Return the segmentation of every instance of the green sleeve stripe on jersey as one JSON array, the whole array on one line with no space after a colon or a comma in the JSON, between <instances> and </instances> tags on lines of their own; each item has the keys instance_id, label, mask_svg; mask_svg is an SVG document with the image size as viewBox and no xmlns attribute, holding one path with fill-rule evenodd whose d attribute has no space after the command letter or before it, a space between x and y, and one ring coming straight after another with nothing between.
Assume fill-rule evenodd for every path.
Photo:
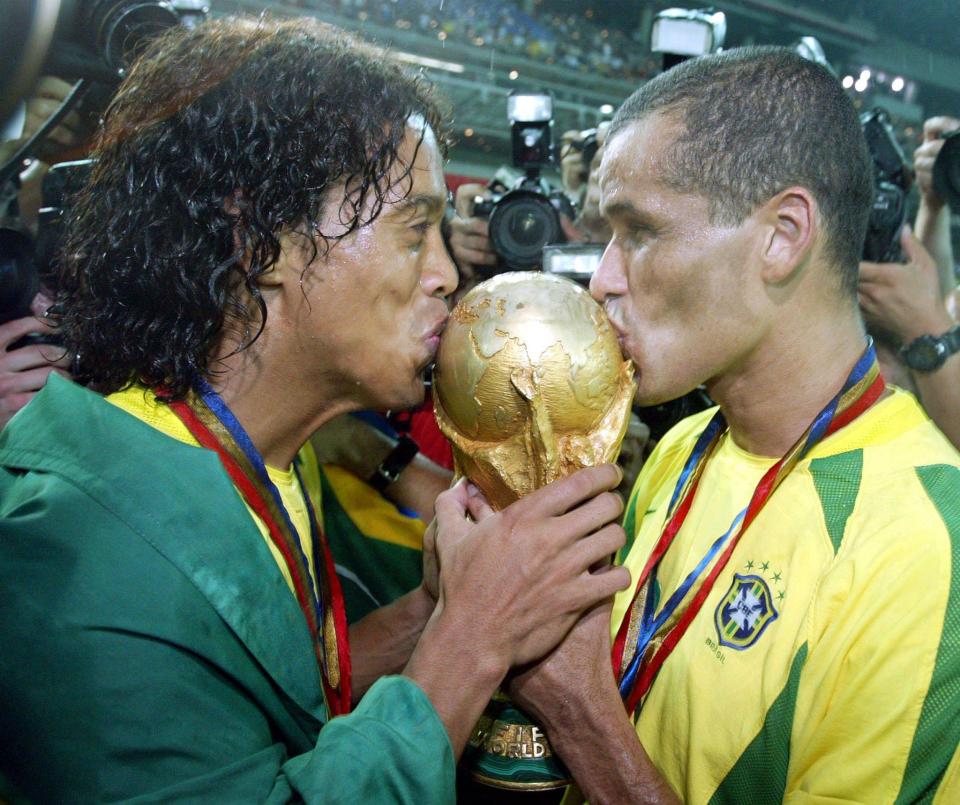
<instances>
[{"instance_id":1,"label":"green sleeve stripe on jersey","mask_svg":"<svg viewBox=\"0 0 960 805\"><path fill-rule=\"evenodd\" d=\"M949 593L934 670L921 712L897 801L899 803L928 802L933 798L960 740L960 573L957 568L960 557L960 468L948 465L933 465L916 469L919 480L944 521L951 543L951 576Z\"/></svg>"},{"instance_id":2,"label":"green sleeve stripe on jersey","mask_svg":"<svg viewBox=\"0 0 960 805\"><path fill-rule=\"evenodd\" d=\"M827 530L835 552L839 550L848 520L855 506L861 482L863 459L862 450L855 450L836 455L812 460L809 469L822 507Z\"/></svg>"},{"instance_id":3,"label":"green sleeve stripe on jersey","mask_svg":"<svg viewBox=\"0 0 960 805\"><path fill-rule=\"evenodd\" d=\"M782 802L785 790L790 756L790 741L800 677L807 655L807 644L803 643L794 657L786 685L768 710L761 729L720 784L710 801L711 805L723 803L764 802Z\"/></svg>"},{"instance_id":4,"label":"green sleeve stripe on jersey","mask_svg":"<svg viewBox=\"0 0 960 805\"><path fill-rule=\"evenodd\" d=\"M626 507L623 519L623 526L626 536L626 540L625 544L618 553L616 563L621 564L625 561L635 540L638 526L636 512L636 508L638 496L638 488L635 487L630 497Z\"/></svg>"}]
</instances>

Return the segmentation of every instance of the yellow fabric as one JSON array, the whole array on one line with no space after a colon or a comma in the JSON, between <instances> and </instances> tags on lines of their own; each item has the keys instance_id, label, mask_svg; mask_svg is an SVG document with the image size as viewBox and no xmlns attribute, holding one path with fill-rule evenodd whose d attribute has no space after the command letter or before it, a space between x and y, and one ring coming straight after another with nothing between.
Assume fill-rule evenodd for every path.
<instances>
[{"instance_id":1,"label":"yellow fabric","mask_svg":"<svg viewBox=\"0 0 960 805\"><path fill-rule=\"evenodd\" d=\"M942 784L933 799L933 805L954 805L957 801L960 790L960 748L955 753L946 773Z\"/></svg>"},{"instance_id":2,"label":"yellow fabric","mask_svg":"<svg viewBox=\"0 0 960 805\"><path fill-rule=\"evenodd\" d=\"M333 464L324 464L323 471L341 505L356 527L365 537L378 540L417 551L422 551L425 524L422 520L402 514L393 503L386 500L377 490L347 470Z\"/></svg>"},{"instance_id":3,"label":"yellow fabric","mask_svg":"<svg viewBox=\"0 0 960 805\"><path fill-rule=\"evenodd\" d=\"M105 397L108 401L170 437L191 445L200 446L189 430L169 407L157 402L155 395L144 386L136 385ZM294 526L315 584L316 578L308 512L305 499L293 467L283 469L267 466L268 475L279 491L283 502ZM318 465L309 441L300 452L302 477L316 509L318 520L321 516L321 494ZM247 505L251 515L290 589L294 591L292 578L281 553L271 540L267 524Z\"/></svg>"},{"instance_id":4,"label":"yellow fabric","mask_svg":"<svg viewBox=\"0 0 960 805\"><path fill-rule=\"evenodd\" d=\"M785 688L794 658L804 645L807 652L787 729L789 757L785 802L892 802L899 791L937 655L951 577L951 545L946 526L918 480L914 467L935 464L957 465L960 457L929 421L911 395L896 390L853 423L823 442L788 476L746 532L693 623L663 667L636 722L637 733L649 756L686 803L708 802L762 729L770 707ZM688 518L659 569L661 606L749 500L761 476L774 461L747 454L726 435L706 468ZM694 442L713 414L712 410L683 421L661 441L635 485L636 540L624 562L636 579L662 530L670 495ZM719 644L718 608L734 585L734 573L762 577L777 613L752 645L742 650ZM835 554L810 461L864 448L860 486L839 547ZM617 596L611 621L614 636L628 607L632 589ZM911 606L921 589L934 606Z\"/></svg>"}]
</instances>

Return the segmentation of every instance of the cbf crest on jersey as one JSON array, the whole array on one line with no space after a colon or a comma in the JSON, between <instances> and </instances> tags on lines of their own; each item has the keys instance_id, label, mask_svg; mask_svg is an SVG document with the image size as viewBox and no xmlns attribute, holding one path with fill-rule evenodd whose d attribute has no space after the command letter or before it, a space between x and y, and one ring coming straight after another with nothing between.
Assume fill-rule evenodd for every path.
<instances>
[{"instance_id":1,"label":"cbf crest on jersey","mask_svg":"<svg viewBox=\"0 0 960 805\"><path fill-rule=\"evenodd\" d=\"M747 649L757 641L768 625L778 617L770 590L765 580L761 576L735 574L730 588L718 606L715 613L715 622L720 644L738 650Z\"/></svg>"}]
</instances>

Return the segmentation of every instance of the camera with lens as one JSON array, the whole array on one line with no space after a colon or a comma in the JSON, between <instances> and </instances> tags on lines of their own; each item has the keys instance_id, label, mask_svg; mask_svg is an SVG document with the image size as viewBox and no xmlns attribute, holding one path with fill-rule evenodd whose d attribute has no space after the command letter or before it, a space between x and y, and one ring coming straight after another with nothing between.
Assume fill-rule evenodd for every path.
<instances>
[{"instance_id":1,"label":"camera with lens","mask_svg":"<svg viewBox=\"0 0 960 805\"><path fill-rule=\"evenodd\" d=\"M53 292L56 288L57 261L63 240L63 222L72 197L87 181L92 165L92 160L60 163L51 167L42 181L42 205L38 213L37 238L32 239L20 229L11 227L0 227L0 324L30 315L30 305L35 295L42 289ZM29 343L56 343L55 336L45 334L27 336L9 347L13 349Z\"/></svg>"},{"instance_id":2,"label":"camera with lens","mask_svg":"<svg viewBox=\"0 0 960 805\"><path fill-rule=\"evenodd\" d=\"M86 78L113 85L125 75L127 69L149 41L167 29L180 24L192 26L204 19L209 10L208 0L61 0L58 21L44 71L60 76Z\"/></svg>"},{"instance_id":3,"label":"camera with lens","mask_svg":"<svg viewBox=\"0 0 960 805\"><path fill-rule=\"evenodd\" d=\"M474 207L474 215L489 219L489 236L500 262L495 271L535 269L541 265L544 245L566 242L559 215L565 214L572 220L575 216L573 205L562 191L552 189L540 174L544 167L556 164L552 135L552 99L550 95L512 92L507 101L508 120L511 126L512 159L514 167L525 173L503 193L494 192L491 199L477 198Z\"/></svg>"},{"instance_id":4,"label":"camera with lens","mask_svg":"<svg viewBox=\"0 0 960 805\"><path fill-rule=\"evenodd\" d=\"M903 257L899 242L900 232L906 217L906 199L912 183L912 170L896 138L888 116L884 110L878 108L861 115L861 124L874 167L875 181L875 196L870 215L863 253L863 259L874 262L901 262Z\"/></svg>"}]
</instances>

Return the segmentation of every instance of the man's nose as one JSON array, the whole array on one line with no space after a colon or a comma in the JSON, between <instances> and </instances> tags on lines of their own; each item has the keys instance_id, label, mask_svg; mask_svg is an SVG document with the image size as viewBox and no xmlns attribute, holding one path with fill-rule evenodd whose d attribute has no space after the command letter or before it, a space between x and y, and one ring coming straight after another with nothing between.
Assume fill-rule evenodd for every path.
<instances>
[{"instance_id":1,"label":"man's nose","mask_svg":"<svg viewBox=\"0 0 960 805\"><path fill-rule=\"evenodd\" d=\"M592 296L595 300L602 304L608 297L626 294L626 274L623 254L614 237L608 244L590 281L589 289Z\"/></svg>"}]
</instances>

